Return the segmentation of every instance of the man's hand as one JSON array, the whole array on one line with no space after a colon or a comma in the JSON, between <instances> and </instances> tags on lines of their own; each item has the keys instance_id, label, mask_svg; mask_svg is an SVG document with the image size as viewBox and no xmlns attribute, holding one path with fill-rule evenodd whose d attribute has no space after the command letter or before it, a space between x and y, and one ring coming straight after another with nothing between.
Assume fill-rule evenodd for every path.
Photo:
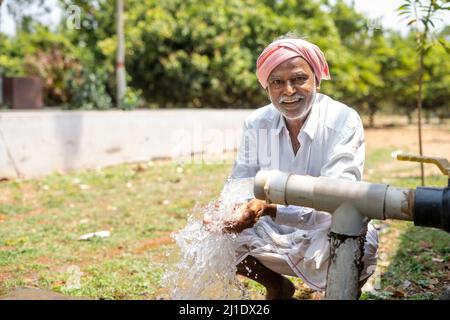
<instances>
[{"instance_id":1,"label":"man's hand","mask_svg":"<svg viewBox=\"0 0 450 320\"><path fill-rule=\"evenodd\" d=\"M230 221L226 221L224 229L225 232L236 233L240 233L245 229L250 228L259 220L261 216L265 215L269 215L273 218L275 218L277 209L276 205L272 204L268 204L264 201L256 199L253 199L246 204L245 204L240 208L238 207L235 212L233 219Z\"/></svg>"}]
</instances>

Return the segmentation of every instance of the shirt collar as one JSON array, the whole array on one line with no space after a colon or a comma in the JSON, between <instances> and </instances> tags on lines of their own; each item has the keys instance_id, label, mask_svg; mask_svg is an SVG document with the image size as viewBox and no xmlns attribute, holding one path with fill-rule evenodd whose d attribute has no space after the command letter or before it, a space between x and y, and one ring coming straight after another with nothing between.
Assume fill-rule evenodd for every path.
<instances>
[{"instance_id":1,"label":"shirt collar","mask_svg":"<svg viewBox=\"0 0 450 320\"><path fill-rule=\"evenodd\" d=\"M316 98L314 104L307 118L300 131L299 136L299 138L302 132L303 132L308 135L311 140L313 140L314 136L318 123L318 118L319 114L318 110L319 106L318 95L317 93ZM286 124L285 119L279 111L278 113L278 123L276 129L276 133L278 134L283 130L288 130ZM276 109L274 106L273 107Z\"/></svg>"}]
</instances>

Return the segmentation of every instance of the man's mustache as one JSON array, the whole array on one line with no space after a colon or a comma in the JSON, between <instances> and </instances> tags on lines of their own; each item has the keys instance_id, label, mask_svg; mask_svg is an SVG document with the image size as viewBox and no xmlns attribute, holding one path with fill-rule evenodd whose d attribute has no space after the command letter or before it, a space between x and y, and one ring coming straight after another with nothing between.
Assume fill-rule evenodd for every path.
<instances>
[{"instance_id":1,"label":"man's mustache","mask_svg":"<svg viewBox=\"0 0 450 320\"><path fill-rule=\"evenodd\" d=\"M298 93L295 94L291 96L283 96L279 98L278 102L280 103L284 103L286 101L292 101L304 99L306 98L306 96Z\"/></svg>"}]
</instances>

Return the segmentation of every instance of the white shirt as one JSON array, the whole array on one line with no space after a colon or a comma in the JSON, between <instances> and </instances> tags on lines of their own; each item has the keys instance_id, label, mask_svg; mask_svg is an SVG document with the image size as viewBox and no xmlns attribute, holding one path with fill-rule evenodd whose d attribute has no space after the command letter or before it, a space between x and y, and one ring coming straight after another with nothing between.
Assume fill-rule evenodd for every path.
<instances>
[{"instance_id":1,"label":"white shirt","mask_svg":"<svg viewBox=\"0 0 450 320\"><path fill-rule=\"evenodd\" d=\"M279 111L271 104L256 110L247 118L244 125L243 136L237 158L231 174L232 178L239 178L254 177L259 170L279 169L281 171L304 175L333 177L357 181L362 180L365 152L364 130L359 116L354 110L339 102L319 93L309 115L299 133L298 137L300 148L295 156L285 120ZM276 223L295 226L299 214L310 212L304 208L291 206L286 207L278 205Z\"/></svg>"},{"instance_id":2,"label":"white shirt","mask_svg":"<svg viewBox=\"0 0 450 320\"><path fill-rule=\"evenodd\" d=\"M237 158L231 174L231 178L243 178L254 177L259 170L275 169L296 174L316 176L324 176L358 181L362 179L365 153L364 130L359 116L353 109L323 94L317 94L313 107L298 135L300 147L296 155L294 153L288 130L284 118L278 110L271 104L256 110L245 120L243 136ZM268 217L261 218L253 228L244 230L239 236L238 262L242 261L248 254L254 256L273 270L281 273L299 276L314 289L323 290L326 284L326 275L329 252L328 232L331 225L331 215L305 207L278 205L275 223ZM376 263L377 236L372 226L369 230L365 245L366 255L363 259L365 263L364 277L370 276L367 267ZM285 261L293 272L286 271L286 267L277 267L280 261Z\"/></svg>"}]
</instances>

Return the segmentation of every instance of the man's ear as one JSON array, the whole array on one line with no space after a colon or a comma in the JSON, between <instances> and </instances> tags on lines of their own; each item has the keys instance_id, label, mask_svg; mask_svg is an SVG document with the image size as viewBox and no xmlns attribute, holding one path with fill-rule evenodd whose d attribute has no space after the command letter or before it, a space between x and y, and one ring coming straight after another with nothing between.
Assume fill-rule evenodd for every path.
<instances>
[{"instance_id":1,"label":"man's ear","mask_svg":"<svg viewBox=\"0 0 450 320\"><path fill-rule=\"evenodd\" d=\"M317 92L321 91L320 90L320 80L319 82L315 76L314 77L314 83L316 91Z\"/></svg>"},{"instance_id":2,"label":"man's ear","mask_svg":"<svg viewBox=\"0 0 450 320\"><path fill-rule=\"evenodd\" d=\"M268 85L265 89L267 96L271 102L270 92L269 94Z\"/></svg>"}]
</instances>

